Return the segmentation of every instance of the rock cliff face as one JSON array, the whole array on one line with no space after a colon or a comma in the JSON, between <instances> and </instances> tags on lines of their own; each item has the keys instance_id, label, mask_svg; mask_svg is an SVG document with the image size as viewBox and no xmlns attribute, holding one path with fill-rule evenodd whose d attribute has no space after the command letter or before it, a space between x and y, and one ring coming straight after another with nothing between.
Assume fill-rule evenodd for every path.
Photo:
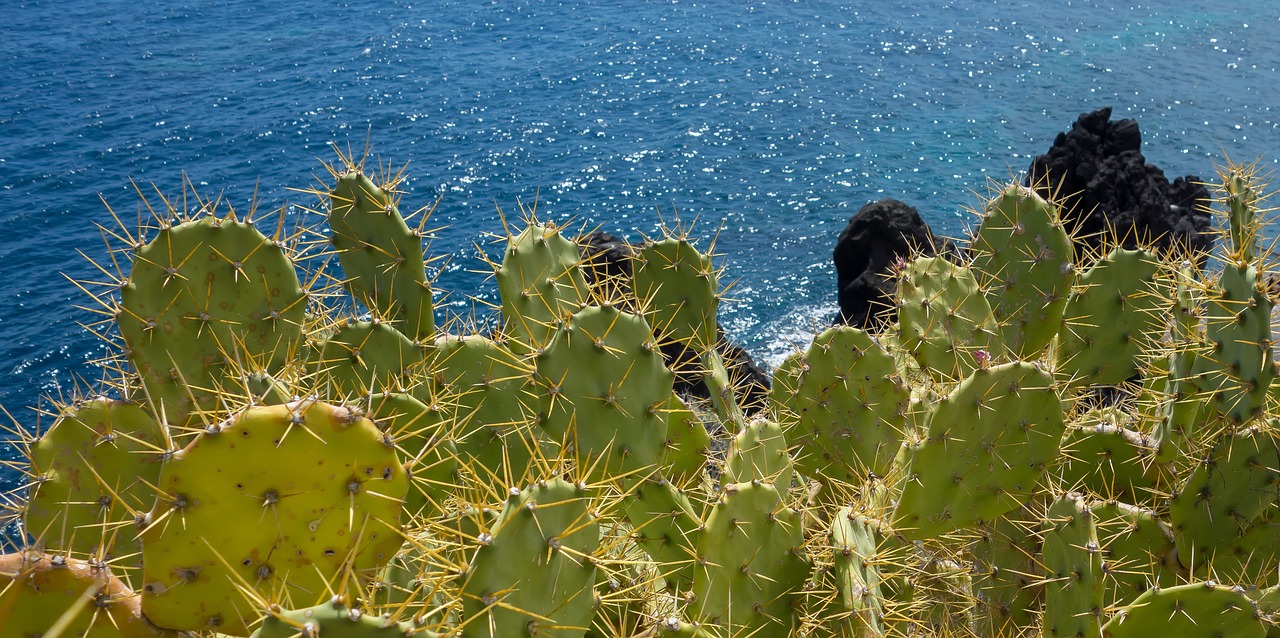
<instances>
[{"instance_id":1,"label":"rock cliff face","mask_svg":"<svg viewBox=\"0 0 1280 638\"><path fill-rule=\"evenodd\" d=\"M838 322L858 327L873 327L882 320L889 319L893 313L892 300L895 284L890 275L892 263L899 257L907 258L914 250L933 255L939 242L914 207L895 199L883 199L865 205L855 213L837 240L833 256L837 272L840 315Z\"/></svg>"},{"instance_id":2,"label":"rock cliff face","mask_svg":"<svg viewBox=\"0 0 1280 638\"><path fill-rule=\"evenodd\" d=\"M1063 205L1063 219L1075 233L1077 243L1092 248L1119 242L1131 248L1143 241L1153 242L1161 248L1176 247L1209 250L1214 239L1210 233L1209 194L1196 175L1181 177L1170 183L1161 169L1147 162L1141 151L1141 135L1137 121L1131 119L1111 120L1111 107L1079 115L1069 131L1059 134L1048 152L1035 158L1028 170L1026 184L1033 185L1045 196L1055 192Z\"/></svg>"}]
</instances>

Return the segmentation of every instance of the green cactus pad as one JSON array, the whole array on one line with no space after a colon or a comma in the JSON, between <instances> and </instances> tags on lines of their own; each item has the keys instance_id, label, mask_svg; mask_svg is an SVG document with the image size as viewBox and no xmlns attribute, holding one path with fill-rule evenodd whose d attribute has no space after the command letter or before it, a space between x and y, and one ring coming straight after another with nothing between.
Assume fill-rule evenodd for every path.
<instances>
[{"instance_id":1,"label":"green cactus pad","mask_svg":"<svg viewBox=\"0 0 1280 638\"><path fill-rule=\"evenodd\" d=\"M711 509L701 536L689 615L701 625L718 625L729 635L787 635L793 623L793 606L800 602L800 586L808 579L809 565L799 552L804 540L799 512L787 505L781 492L772 485L763 482L724 485L720 499Z\"/></svg>"},{"instance_id":2,"label":"green cactus pad","mask_svg":"<svg viewBox=\"0 0 1280 638\"><path fill-rule=\"evenodd\" d=\"M276 379L271 375L264 372L243 373L240 377L241 385L247 396L249 405L281 405L289 402L295 398L290 391L288 385Z\"/></svg>"},{"instance_id":3,"label":"green cactus pad","mask_svg":"<svg viewBox=\"0 0 1280 638\"><path fill-rule=\"evenodd\" d=\"M1198 638L1208 636L1239 638L1263 638L1266 634L1257 605L1247 597L1242 590L1209 582L1201 582L1147 591L1120 610L1103 628L1103 635L1109 638L1135 638L1151 636L1166 638Z\"/></svg>"},{"instance_id":4,"label":"green cactus pad","mask_svg":"<svg viewBox=\"0 0 1280 638\"><path fill-rule=\"evenodd\" d=\"M391 436L405 460L405 468L411 478L411 486L405 501L405 513L421 515L433 515L442 511L445 500L459 483L457 453L446 409L434 402L429 406L406 393L379 393L368 396L365 415L383 432Z\"/></svg>"},{"instance_id":5,"label":"green cactus pad","mask_svg":"<svg viewBox=\"0 0 1280 638\"><path fill-rule=\"evenodd\" d=\"M872 475L885 477L906 433L906 414L909 403L909 391L897 373L893 359L864 331L846 326L826 329L817 336L805 355L792 396L785 399L795 417L787 433L788 438L798 449L796 463L801 473L819 480L832 480L858 485Z\"/></svg>"},{"instance_id":6,"label":"green cactus pad","mask_svg":"<svg viewBox=\"0 0 1280 638\"><path fill-rule=\"evenodd\" d=\"M1265 197L1260 191L1264 185L1260 184L1257 165L1240 165L1229 161L1217 171L1221 182L1214 187L1227 219L1227 234L1229 238L1228 255L1235 261L1253 261L1257 255L1257 242L1263 227L1261 215L1268 211L1262 210L1259 205Z\"/></svg>"},{"instance_id":7,"label":"green cactus pad","mask_svg":"<svg viewBox=\"0 0 1280 638\"><path fill-rule=\"evenodd\" d=\"M423 348L387 323L379 320L363 321L349 319L340 323L335 331L315 349L311 362L311 372L319 384L328 388L328 395L336 397L361 397L371 393L404 391L413 388L415 377L419 376L425 360Z\"/></svg>"},{"instance_id":8,"label":"green cactus pad","mask_svg":"<svg viewBox=\"0 0 1280 638\"><path fill-rule=\"evenodd\" d=\"M922 257L914 260L899 272L897 296L900 341L935 381L949 381L963 377L978 366L974 357L978 351L990 351L993 343L998 343L994 318L991 308L970 269L941 257Z\"/></svg>"},{"instance_id":9,"label":"green cactus pad","mask_svg":"<svg viewBox=\"0 0 1280 638\"><path fill-rule=\"evenodd\" d=\"M840 509L832 519L829 536L832 548L832 572L835 578L835 588L839 596L841 614L845 619L842 623L855 635L882 635L884 631L884 595L881 589L882 577L879 570L879 543L876 526L865 518L854 513L850 507Z\"/></svg>"},{"instance_id":10,"label":"green cactus pad","mask_svg":"<svg viewBox=\"0 0 1280 638\"><path fill-rule=\"evenodd\" d=\"M1173 275L1174 296L1169 313L1174 318L1169 323L1170 346L1164 358L1156 358L1144 376L1143 389L1147 396L1140 400L1139 405L1147 404L1154 408L1154 426L1151 436L1156 446L1156 460L1160 463L1168 463L1191 450L1194 430L1203 420L1208 408L1195 385L1192 375L1195 363L1201 306L1196 276L1191 262L1183 262Z\"/></svg>"},{"instance_id":11,"label":"green cactus pad","mask_svg":"<svg viewBox=\"0 0 1280 638\"><path fill-rule=\"evenodd\" d=\"M686 592L692 584L700 530L703 525L688 496L669 482L648 480L638 484L625 502L626 513L632 527L634 540L655 562L669 589Z\"/></svg>"},{"instance_id":12,"label":"green cactus pad","mask_svg":"<svg viewBox=\"0 0 1280 638\"><path fill-rule=\"evenodd\" d=\"M535 397L530 369L506 346L479 335L455 336L449 335L438 338L432 351L431 368L444 396L448 398L446 409L452 413L454 435L460 461L486 469L473 468L473 473L482 476L494 476L502 482L520 482L530 470L531 461L538 449L546 445L545 436L531 419Z\"/></svg>"},{"instance_id":13,"label":"green cactus pad","mask_svg":"<svg viewBox=\"0 0 1280 638\"><path fill-rule=\"evenodd\" d=\"M574 314L536 358L536 378L540 392L540 413L545 431L555 441L568 445L584 470L590 468L594 477L652 472L663 457L667 435L667 406L673 391L673 377L653 343L652 331L642 317L608 307L589 306Z\"/></svg>"},{"instance_id":14,"label":"green cactus pad","mask_svg":"<svg viewBox=\"0 0 1280 638\"><path fill-rule=\"evenodd\" d=\"M661 462L663 476L675 485L687 488L702 482L704 475L704 468L711 453L712 441L710 435L698 414L689 408L679 396L673 393L668 405L667 420L668 426L664 457Z\"/></svg>"},{"instance_id":15,"label":"green cactus pad","mask_svg":"<svg viewBox=\"0 0 1280 638\"><path fill-rule=\"evenodd\" d=\"M1058 332L1075 275L1073 246L1060 218L1057 207L1045 201L1033 190L1015 183L1004 187L986 206L981 223L970 245L974 269L978 274L979 283L988 293L1002 342L1015 357L1024 360L1036 359Z\"/></svg>"},{"instance_id":16,"label":"green cactus pad","mask_svg":"<svg viewBox=\"0 0 1280 638\"><path fill-rule=\"evenodd\" d=\"M369 615L359 608L348 605L340 596L328 602L312 607L289 610L273 610L265 616L261 626L253 633L252 638L295 638L299 636L321 636L325 638L406 638L410 636L425 638L435 638L436 633L428 631L416 631L410 623L394 621L390 618L376 615Z\"/></svg>"},{"instance_id":17,"label":"green cactus pad","mask_svg":"<svg viewBox=\"0 0 1280 638\"><path fill-rule=\"evenodd\" d=\"M134 514L149 510L155 496L152 487L159 478L161 456L165 449L165 437L161 426L139 406L105 398L98 398L62 407L56 421L31 447L31 471L35 478L23 515L25 528L46 550L105 560L128 557L139 552ZM134 565L139 561L134 558L125 560Z\"/></svg>"},{"instance_id":18,"label":"green cactus pad","mask_svg":"<svg viewBox=\"0 0 1280 638\"><path fill-rule=\"evenodd\" d=\"M1119 408L1103 407L1089 411L1068 429L1062 441L1058 467L1054 471L1059 474L1064 488L1071 491L1083 491L1105 500L1118 500L1131 503L1150 503L1155 501L1161 487L1166 487L1167 479L1161 475L1162 468L1155 463L1155 443L1149 438L1128 428L1133 419Z\"/></svg>"},{"instance_id":19,"label":"green cactus pad","mask_svg":"<svg viewBox=\"0 0 1280 638\"><path fill-rule=\"evenodd\" d=\"M667 354L672 358L671 368L681 382L694 382L700 377L710 390L715 408L723 423L732 431L740 430L745 421L719 349L719 331L717 316L719 302L718 273L709 256L699 251L687 238L668 236L658 241L648 243L632 255L630 287L635 296L635 305L658 334L662 344L677 346Z\"/></svg>"},{"instance_id":20,"label":"green cactus pad","mask_svg":"<svg viewBox=\"0 0 1280 638\"><path fill-rule=\"evenodd\" d=\"M1114 501L1092 504L1098 539L1103 552L1103 571L1105 575L1105 602L1111 606L1131 600L1153 587L1169 587L1185 581L1178 562L1172 529L1149 510Z\"/></svg>"},{"instance_id":21,"label":"green cactus pad","mask_svg":"<svg viewBox=\"0 0 1280 638\"><path fill-rule=\"evenodd\" d=\"M432 292L425 271L421 233L408 227L398 209L395 194L377 186L363 173L353 169L338 175L336 184L329 194L330 204L328 223L332 232L331 241L338 255L345 277L343 281L348 290L377 316L395 324L400 331L416 340L426 341L434 331Z\"/></svg>"},{"instance_id":22,"label":"green cactus pad","mask_svg":"<svg viewBox=\"0 0 1280 638\"><path fill-rule=\"evenodd\" d=\"M1119 385L1139 373L1142 354L1151 350L1163 329L1162 321L1163 301L1167 296L1159 291L1158 258L1149 252L1116 248L1082 275L1068 302L1064 315L1065 326L1059 332L1056 354L1059 373L1077 385Z\"/></svg>"},{"instance_id":23,"label":"green cactus pad","mask_svg":"<svg viewBox=\"0 0 1280 638\"><path fill-rule=\"evenodd\" d=\"M135 251L128 281L122 288L117 324L128 348L129 359L137 369L155 411L174 425L200 421L194 413L219 409L217 398L226 381L230 361L253 360L269 373L280 368L292 357L301 339L306 297L282 243L269 240L253 227L230 214L222 218L210 215L164 228L149 242Z\"/></svg>"},{"instance_id":24,"label":"green cactus pad","mask_svg":"<svg viewBox=\"0 0 1280 638\"><path fill-rule=\"evenodd\" d=\"M788 354L774 369L769 394L769 410L772 417L786 429L791 429L795 424L798 416L792 407L794 397L799 388L800 378L808 367L806 356L806 351L796 350Z\"/></svg>"},{"instance_id":25,"label":"green cactus pad","mask_svg":"<svg viewBox=\"0 0 1280 638\"><path fill-rule=\"evenodd\" d=\"M596 606L593 590L597 571L592 558L600 541L600 530L592 511L592 504L586 490L559 479L537 483L527 490L513 490L503 510L488 533L482 533L477 540L474 557L462 581L463 618L461 632L464 637L582 636L591 625Z\"/></svg>"},{"instance_id":26,"label":"green cactus pad","mask_svg":"<svg viewBox=\"0 0 1280 638\"><path fill-rule=\"evenodd\" d=\"M509 333L512 337L512 349L521 353L536 352L546 345L563 321L589 299L589 288L579 265L579 256L576 244L562 236L554 225L530 223L522 232L509 238L502 262L496 268L496 278L502 302L502 313Z\"/></svg>"},{"instance_id":27,"label":"green cactus pad","mask_svg":"<svg viewBox=\"0 0 1280 638\"><path fill-rule=\"evenodd\" d=\"M1198 387L1211 394L1214 409L1237 424L1245 422L1262 413L1274 375L1271 333L1271 316L1273 305L1265 289L1266 283L1256 267L1240 263L1226 265L1214 289L1207 296L1205 310L1205 333L1207 348L1196 356L1192 371Z\"/></svg>"},{"instance_id":28,"label":"green cactus pad","mask_svg":"<svg viewBox=\"0 0 1280 638\"><path fill-rule=\"evenodd\" d=\"M1050 376L1035 364L1015 362L976 371L928 413L925 439L906 454L905 486L893 515L894 528L910 539L924 539L951 532L984 520L992 520L1018 506L1033 493L1047 465L1057 456L1064 429L1063 407Z\"/></svg>"},{"instance_id":29,"label":"green cactus pad","mask_svg":"<svg viewBox=\"0 0 1280 638\"><path fill-rule=\"evenodd\" d=\"M1176 535L1179 560L1186 566L1201 566L1212 564L1218 551L1244 536L1257 521L1280 503L1280 439L1274 430L1254 427L1235 433L1224 434L1186 479L1169 505L1169 519Z\"/></svg>"},{"instance_id":30,"label":"green cactus pad","mask_svg":"<svg viewBox=\"0 0 1280 638\"><path fill-rule=\"evenodd\" d=\"M973 592L975 599L975 625L978 635L994 637L1029 635L1037 626L1044 586L1043 569L1040 563L1038 521L1026 508L1020 508L976 528L977 536L968 548L973 560Z\"/></svg>"},{"instance_id":31,"label":"green cactus pad","mask_svg":"<svg viewBox=\"0 0 1280 638\"><path fill-rule=\"evenodd\" d=\"M250 408L221 425L212 426L164 463L158 485L165 495L149 515L149 524L143 532L143 610L154 623L186 631L211 630L242 637L259 612L251 609L239 587L249 586L266 596L286 588L298 592L321 592L345 566L371 577L394 556L402 541L398 525L409 482L393 447L373 423L344 408L308 400L286 405Z\"/></svg>"},{"instance_id":32,"label":"green cactus pad","mask_svg":"<svg viewBox=\"0 0 1280 638\"><path fill-rule=\"evenodd\" d=\"M644 246L633 259L633 273L632 288L648 322L657 330L663 339L678 342L700 353L714 348L718 339L716 318L719 300L717 272L710 258L700 252L687 239L667 238Z\"/></svg>"},{"instance_id":33,"label":"green cactus pad","mask_svg":"<svg viewBox=\"0 0 1280 638\"><path fill-rule=\"evenodd\" d=\"M758 481L776 485L783 493L791 487L794 471L787 440L778 424L762 419L756 419L735 436L730 444L721 479L724 484Z\"/></svg>"},{"instance_id":34,"label":"green cactus pad","mask_svg":"<svg viewBox=\"0 0 1280 638\"><path fill-rule=\"evenodd\" d=\"M141 613L138 597L102 563L81 561L63 556L30 552L0 555L0 635L16 638L37 638L48 634L59 621L66 622L60 635L79 638L179 638L179 632L155 627Z\"/></svg>"},{"instance_id":35,"label":"green cactus pad","mask_svg":"<svg viewBox=\"0 0 1280 638\"><path fill-rule=\"evenodd\" d=\"M1072 495L1056 500L1049 508L1042 526L1042 563L1046 572L1044 593L1043 634L1046 638L1063 638L1072 637L1095 638L1100 636L1104 611L1104 588L1103 555L1098 540L1093 513L1085 503Z\"/></svg>"}]
</instances>

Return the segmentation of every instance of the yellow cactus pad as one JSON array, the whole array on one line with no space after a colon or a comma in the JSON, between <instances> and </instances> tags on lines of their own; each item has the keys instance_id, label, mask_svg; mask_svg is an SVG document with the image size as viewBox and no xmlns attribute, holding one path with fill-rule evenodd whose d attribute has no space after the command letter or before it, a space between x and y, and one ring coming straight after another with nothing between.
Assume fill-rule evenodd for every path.
<instances>
[{"instance_id":1,"label":"yellow cactus pad","mask_svg":"<svg viewBox=\"0 0 1280 638\"><path fill-rule=\"evenodd\" d=\"M409 481L390 441L368 420L345 408L309 400L283 405L251 408L221 424L213 426L165 464L160 479L161 498L143 535L144 572L142 606L149 619L158 624L183 630L214 630L227 635L248 635L250 621L260 616L260 605L246 589L269 601L309 605L339 587L343 573L375 573L393 557L402 542L398 524Z\"/></svg>"}]
</instances>

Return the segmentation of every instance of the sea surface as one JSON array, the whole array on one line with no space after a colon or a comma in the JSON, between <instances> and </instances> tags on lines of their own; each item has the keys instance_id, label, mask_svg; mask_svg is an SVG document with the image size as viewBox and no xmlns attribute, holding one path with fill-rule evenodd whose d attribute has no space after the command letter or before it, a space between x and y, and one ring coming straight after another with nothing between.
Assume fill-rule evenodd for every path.
<instances>
[{"instance_id":1,"label":"sea surface","mask_svg":"<svg viewBox=\"0 0 1280 638\"><path fill-rule=\"evenodd\" d=\"M71 281L103 279L88 262L107 256L96 224L114 224L107 208L136 221L141 191L179 194L186 179L205 197L220 196L239 210L288 208L291 221L317 200L294 190L318 187L336 146L406 171L402 211L432 205L438 291L448 292L440 314L465 314L497 294L479 253L498 254L490 235L535 206L539 216L640 240L678 219L706 246L714 237L732 299L720 316L730 336L770 364L829 322L837 307L831 247L850 216L866 202L891 195L918 207L937 232L960 236L990 182L1012 179L1082 112L1106 105L1141 122L1146 156L1170 175L1209 175L1226 156L1275 168L1280 147L1280 2L1208 3L1198 0L950 1L946 0L465 1L304 2L300 1L11 0L0 33L0 59L8 70L0 87L0 404L30 429L42 396L65 396L102 373L91 363L106 353L99 339L81 328L93 304ZM0 489L17 483L12 472L0 476Z\"/></svg>"}]
</instances>

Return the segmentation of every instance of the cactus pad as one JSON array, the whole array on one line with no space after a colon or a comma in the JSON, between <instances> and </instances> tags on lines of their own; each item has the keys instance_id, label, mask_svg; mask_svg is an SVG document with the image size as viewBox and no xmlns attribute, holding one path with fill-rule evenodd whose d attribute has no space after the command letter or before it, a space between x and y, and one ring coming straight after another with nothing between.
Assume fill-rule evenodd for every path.
<instances>
[{"instance_id":1,"label":"cactus pad","mask_svg":"<svg viewBox=\"0 0 1280 638\"><path fill-rule=\"evenodd\" d=\"M597 570L592 557L600 541L600 530L592 511L592 504L585 489L558 479L537 483L527 490L513 490L502 512L489 530L478 537L474 557L463 577L462 593L464 618L461 633L463 637L581 636L591 626L596 604L593 592Z\"/></svg>"},{"instance_id":2,"label":"cactus pad","mask_svg":"<svg viewBox=\"0 0 1280 638\"><path fill-rule=\"evenodd\" d=\"M1140 355L1152 349L1163 328L1161 317L1163 299L1168 296L1158 291L1158 259L1149 252L1116 248L1082 275L1075 290L1071 295L1064 316L1065 326L1058 334L1057 358L1059 371L1075 384L1092 385L1119 385L1137 374L1141 364Z\"/></svg>"},{"instance_id":3,"label":"cactus pad","mask_svg":"<svg viewBox=\"0 0 1280 638\"><path fill-rule=\"evenodd\" d=\"M159 485L164 494L143 533L143 610L154 623L187 631L210 630L241 636L258 613L250 609L239 587L250 586L265 595L285 589L300 592L320 592L345 566L371 576L391 559L401 543L398 520L409 482L393 448L372 423L346 409L310 400L285 405L251 408L205 432L163 464Z\"/></svg>"},{"instance_id":4,"label":"cactus pad","mask_svg":"<svg viewBox=\"0 0 1280 638\"><path fill-rule=\"evenodd\" d=\"M720 499L710 510L700 540L699 553L692 592L695 598L689 608L690 617L704 625L719 625L729 635L786 635L793 623L793 605L800 603L800 587L808 578L809 566L799 552L804 539L799 512L788 506L781 491L768 483L742 483L724 485Z\"/></svg>"},{"instance_id":5,"label":"cactus pad","mask_svg":"<svg viewBox=\"0 0 1280 638\"><path fill-rule=\"evenodd\" d=\"M1045 638L1064 638L1071 637L1096 638L1100 636L1104 609L1103 557L1092 512L1084 502L1073 495L1068 495L1054 502L1049 508L1042 526L1042 560L1046 574L1043 631Z\"/></svg>"},{"instance_id":6,"label":"cactus pad","mask_svg":"<svg viewBox=\"0 0 1280 638\"><path fill-rule=\"evenodd\" d=\"M864 331L847 327L826 329L817 336L805 355L792 396L785 399L795 417L786 434L792 444L798 447L796 463L802 473L817 479L859 484L872 475L885 477L906 431L906 413L909 402L909 391L897 373L893 359Z\"/></svg>"},{"instance_id":7,"label":"cactus pad","mask_svg":"<svg viewBox=\"0 0 1280 638\"><path fill-rule=\"evenodd\" d=\"M136 251L127 283L122 288L117 322L131 361L138 371L156 412L164 414L168 422L179 424L195 421L194 413L219 407L216 400L226 379L229 361L254 360L270 373L282 366L294 353L301 338L306 296L283 244L266 238L254 227L230 214L222 218L210 215L161 229L157 236Z\"/></svg>"},{"instance_id":8,"label":"cactus pad","mask_svg":"<svg viewBox=\"0 0 1280 638\"><path fill-rule=\"evenodd\" d=\"M154 627L141 613L137 596L103 564L32 552L0 555L0 627L4 636L18 638L47 636L59 621L65 622L61 636L102 638L178 638L179 632Z\"/></svg>"},{"instance_id":9,"label":"cactus pad","mask_svg":"<svg viewBox=\"0 0 1280 638\"><path fill-rule=\"evenodd\" d=\"M1024 360L1034 359L1048 345L1059 330L1075 274L1073 266L1074 252L1071 241L1059 217L1057 207L1045 201L1033 190L1015 183L1004 187L988 204L970 247L973 254L973 268L979 275L979 283L988 293L1002 342L1015 357Z\"/></svg>"},{"instance_id":10,"label":"cactus pad","mask_svg":"<svg viewBox=\"0 0 1280 638\"><path fill-rule=\"evenodd\" d=\"M153 486L158 479L165 438L160 425L139 406L105 398L97 398L64 407L53 425L31 448L31 470L36 478L24 512L25 528L47 549L105 560L133 555L141 548L136 540L135 513L148 510L154 498Z\"/></svg>"},{"instance_id":11,"label":"cactus pad","mask_svg":"<svg viewBox=\"0 0 1280 638\"><path fill-rule=\"evenodd\" d=\"M1034 492L1047 464L1056 457L1064 430L1063 407L1050 376L1035 364L1013 362L976 371L928 413L925 440L914 445L907 456L906 483L893 516L895 530L914 540L951 532L984 520L992 520L1018 506Z\"/></svg>"},{"instance_id":12,"label":"cactus pad","mask_svg":"<svg viewBox=\"0 0 1280 638\"><path fill-rule=\"evenodd\" d=\"M596 477L653 471L663 456L667 437L667 406L673 391L673 377L654 346L652 332L643 318L608 306L589 306L574 314L536 358L536 379L540 389L542 424L549 437L570 447L583 469L590 468Z\"/></svg>"},{"instance_id":13,"label":"cactus pad","mask_svg":"<svg viewBox=\"0 0 1280 638\"><path fill-rule=\"evenodd\" d=\"M1178 539L1177 543L1179 559L1185 565L1197 567L1212 563L1218 548L1226 547L1246 534L1255 523L1280 502L1280 438L1272 429L1250 428L1241 432L1223 434L1204 459L1196 466L1169 505L1169 518Z\"/></svg>"},{"instance_id":14,"label":"cactus pad","mask_svg":"<svg viewBox=\"0 0 1280 638\"><path fill-rule=\"evenodd\" d=\"M1197 638L1205 636L1216 636L1238 638L1263 638L1266 634L1257 605L1241 590L1208 582L1201 582L1165 588L1152 588L1121 609L1103 628L1103 635L1109 638L1136 638L1156 635L1169 638Z\"/></svg>"},{"instance_id":15,"label":"cactus pad","mask_svg":"<svg viewBox=\"0 0 1280 638\"><path fill-rule=\"evenodd\" d=\"M398 210L395 192L377 186L360 171L352 169L338 175L336 184L329 195L330 203L328 222L332 232L331 239L345 274L344 285L377 316L394 323L400 331L416 340L427 340L434 330L432 291L426 277L421 232L409 228Z\"/></svg>"},{"instance_id":16,"label":"cactus pad","mask_svg":"<svg viewBox=\"0 0 1280 638\"><path fill-rule=\"evenodd\" d=\"M496 266L496 278L502 302L502 313L509 333L512 337L512 349L522 353L534 352L545 346L565 318L578 310L589 297L589 288L579 265L578 247L550 224L544 225L533 222L517 235L509 237L502 262Z\"/></svg>"},{"instance_id":17,"label":"cactus pad","mask_svg":"<svg viewBox=\"0 0 1280 638\"><path fill-rule=\"evenodd\" d=\"M311 370L317 381L327 387L329 397L361 397L370 393L405 391L414 386L414 378L422 366L425 356L422 348L389 324L380 320L362 321L349 319L340 323L334 332L318 346L313 354Z\"/></svg>"},{"instance_id":18,"label":"cactus pad","mask_svg":"<svg viewBox=\"0 0 1280 638\"><path fill-rule=\"evenodd\" d=\"M975 368L974 355L977 351L990 351L996 339L994 315L971 270L941 257L920 257L907 264L898 274L897 301L901 343L935 381L948 381L962 377Z\"/></svg>"}]
</instances>

